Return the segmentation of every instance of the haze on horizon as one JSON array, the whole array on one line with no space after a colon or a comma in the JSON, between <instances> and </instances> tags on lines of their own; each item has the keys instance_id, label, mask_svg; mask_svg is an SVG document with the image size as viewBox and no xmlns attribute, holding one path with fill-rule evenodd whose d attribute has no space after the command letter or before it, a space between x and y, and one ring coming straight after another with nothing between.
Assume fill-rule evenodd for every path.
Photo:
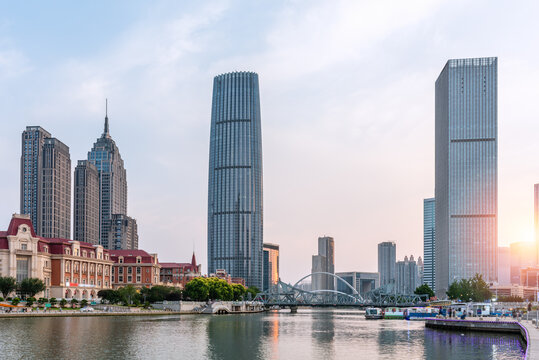
<instances>
[{"instance_id":1,"label":"haze on horizon","mask_svg":"<svg viewBox=\"0 0 539 360\"><path fill-rule=\"evenodd\" d=\"M214 76L225 72L247 70L260 74L264 177L264 241L281 245L281 279L292 282L309 273L318 235L335 237L336 271L377 271L377 242L396 241L398 258L423 255L423 198L434 196L434 83L448 58L497 56L499 60L498 110L499 138L499 244L533 239L533 184L539 181L538 111L539 85L539 25L535 20L539 3L528 1L516 4L500 1L404 1L282 1L263 6L246 1L177 2L171 1L66 2L25 4L0 1L0 161L3 171L0 181L0 230L6 229L12 213L19 212L21 133L27 125L40 125L70 147L72 166L84 158L103 129L105 97L109 99L110 132L119 147L127 169L128 187L128 213L139 221L140 248L159 255L160 261L189 261L193 250L205 270L209 140L212 82Z\"/></svg>"}]
</instances>

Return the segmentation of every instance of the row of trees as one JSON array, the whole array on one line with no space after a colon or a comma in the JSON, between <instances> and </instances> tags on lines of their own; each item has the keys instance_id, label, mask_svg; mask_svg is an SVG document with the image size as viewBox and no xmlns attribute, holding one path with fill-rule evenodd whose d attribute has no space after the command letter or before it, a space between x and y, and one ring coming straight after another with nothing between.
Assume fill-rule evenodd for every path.
<instances>
[{"instance_id":1,"label":"row of trees","mask_svg":"<svg viewBox=\"0 0 539 360\"><path fill-rule=\"evenodd\" d=\"M186 284L184 292L186 297L192 300L197 301L217 300L230 301L235 300L235 301L254 298L260 291L257 287L252 287L246 288L240 284L229 284L224 280L215 277L207 278L200 277L192 280Z\"/></svg>"},{"instance_id":2,"label":"row of trees","mask_svg":"<svg viewBox=\"0 0 539 360\"><path fill-rule=\"evenodd\" d=\"M41 279L35 278L29 278L25 279L18 283L15 278L7 276L9 277L0 277L0 292L4 298L8 298L11 293L16 292L24 298L29 297L34 297L36 294L45 290L45 285Z\"/></svg>"},{"instance_id":3,"label":"row of trees","mask_svg":"<svg viewBox=\"0 0 539 360\"><path fill-rule=\"evenodd\" d=\"M116 290L100 290L97 295L103 300L104 300L111 304L138 305L167 300L168 301L177 301L182 299L182 291L179 289L174 287L157 285L150 288L145 287L140 289L135 288L131 284Z\"/></svg>"},{"instance_id":4,"label":"row of trees","mask_svg":"<svg viewBox=\"0 0 539 360\"><path fill-rule=\"evenodd\" d=\"M472 279L462 279L451 283L447 292L446 293L449 299L454 300L482 302L491 299L492 295L488 285L480 274L476 274ZM415 289L414 293L418 295L429 295L429 298L434 297L434 291L426 284L424 284ZM508 299L503 301L518 301L519 297L508 297Z\"/></svg>"}]
</instances>

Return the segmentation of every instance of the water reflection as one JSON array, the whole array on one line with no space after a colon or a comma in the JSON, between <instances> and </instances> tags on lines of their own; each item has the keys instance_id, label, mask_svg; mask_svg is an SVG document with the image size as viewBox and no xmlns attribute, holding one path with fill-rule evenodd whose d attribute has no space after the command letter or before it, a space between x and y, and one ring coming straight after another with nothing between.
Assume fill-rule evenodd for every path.
<instances>
[{"instance_id":1,"label":"water reflection","mask_svg":"<svg viewBox=\"0 0 539 360\"><path fill-rule=\"evenodd\" d=\"M286 311L249 315L204 316L200 315L134 317L41 318L0 319L0 346L2 358L107 359L170 359L187 358L191 360L202 359L347 359L351 358L384 359L508 359L524 358L523 348L519 336L500 336L488 333L471 333L447 332L425 328L422 321L413 322L401 320L385 321L368 321L356 311L323 309L319 310L302 309L295 315Z\"/></svg>"}]
</instances>

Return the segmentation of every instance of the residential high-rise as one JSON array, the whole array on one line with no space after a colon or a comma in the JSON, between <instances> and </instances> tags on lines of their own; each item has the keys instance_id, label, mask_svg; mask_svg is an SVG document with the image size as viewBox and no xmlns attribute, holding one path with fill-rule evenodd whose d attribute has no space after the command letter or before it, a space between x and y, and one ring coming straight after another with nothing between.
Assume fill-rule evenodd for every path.
<instances>
[{"instance_id":1,"label":"residential high-rise","mask_svg":"<svg viewBox=\"0 0 539 360\"><path fill-rule=\"evenodd\" d=\"M423 228L424 240L424 257L423 280L434 292L435 288L435 198L424 199L423 213L424 212L423 220L424 230Z\"/></svg>"},{"instance_id":2,"label":"residential high-rise","mask_svg":"<svg viewBox=\"0 0 539 360\"><path fill-rule=\"evenodd\" d=\"M97 139L88 155L88 161L96 167L99 175L99 242L105 249L116 249L109 239L110 227L113 214L127 214L127 188L126 171L118 148L109 133L109 120L107 114L105 120L104 131L100 138Z\"/></svg>"},{"instance_id":3,"label":"residential high-rise","mask_svg":"<svg viewBox=\"0 0 539 360\"><path fill-rule=\"evenodd\" d=\"M396 293L401 294L413 294L416 288L421 285L422 280L421 277L421 273L422 261L420 256L416 263L412 254L409 259L406 255L404 258L404 261L398 261L396 264L396 271L397 275L396 284Z\"/></svg>"},{"instance_id":4,"label":"residential high-rise","mask_svg":"<svg viewBox=\"0 0 539 360\"><path fill-rule=\"evenodd\" d=\"M74 178L74 240L87 242L95 245L99 245L99 176L97 168L90 162L86 160L79 160L75 169Z\"/></svg>"},{"instance_id":5,"label":"residential high-rise","mask_svg":"<svg viewBox=\"0 0 539 360\"><path fill-rule=\"evenodd\" d=\"M21 179L21 213L30 215L37 236L56 238L70 238L71 232L71 161L68 147L56 138L52 138L50 133L38 126L28 126L22 134Z\"/></svg>"},{"instance_id":6,"label":"residential high-rise","mask_svg":"<svg viewBox=\"0 0 539 360\"><path fill-rule=\"evenodd\" d=\"M279 279L279 245L275 244L267 243L263 243L263 272L264 276L263 285L263 291L269 290L271 288L277 286Z\"/></svg>"},{"instance_id":7,"label":"residential high-rise","mask_svg":"<svg viewBox=\"0 0 539 360\"><path fill-rule=\"evenodd\" d=\"M208 273L215 273L217 269L225 269L231 276L244 278L247 285L263 288L263 197L261 123L258 74L251 72L233 72L214 77L212 105L209 164L208 205Z\"/></svg>"},{"instance_id":8,"label":"residential high-rise","mask_svg":"<svg viewBox=\"0 0 539 360\"><path fill-rule=\"evenodd\" d=\"M385 286L388 291L392 291L395 289L396 281L396 244L393 242L383 242L378 244L378 272L380 275L380 286Z\"/></svg>"},{"instance_id":9,"label":"residential high-rise","mask_svg":"<svg viewBox=\"0 0 539 360\"><path fill-rule=\"evenodd\" d=\"M497 85L497 58L482 58L449 60L436 81L435 90L435 225L436 248L435 264L436 294L441 298L446 297L445 293L452 282L464 278L471 278L477 273L482 275L485 281L494 283L497 279Z\"/></svg>"},{"instance_id":10,"label":"residential high-rise","mask_svg":"<svg viewBox=\"0 0 539 360\"><path fill-rule=\"evenodd\" d=\"M108 239L110 248L116 250L134 250L138 249L138 229L136 220L124 214L112 214L108 227L109 229Z\"/></svg>"},{"instance_id":11,"label":"residential high-rise","mask_svg":"<svg viewBox=\"0 0 539 360\"><path fill-rule=\"evenodd\" d=\"M334 238L325 236L318 238L318 254L312 256L312 273L323 272L334 274L335 272L334 243ZM316 274L312 276L312 290L335 290L335 279L333 276L325 274Z\"/></svg>"}]
</instances>

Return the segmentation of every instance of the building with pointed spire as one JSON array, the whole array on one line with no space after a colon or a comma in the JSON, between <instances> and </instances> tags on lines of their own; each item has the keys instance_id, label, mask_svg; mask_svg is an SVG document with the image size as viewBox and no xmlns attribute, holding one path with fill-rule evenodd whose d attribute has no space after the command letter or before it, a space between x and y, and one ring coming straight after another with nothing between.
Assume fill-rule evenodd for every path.
<instances>
[{"instance_id":1,"label":"building with pointed spire","mask_svg":"<svg viewBox=\"0 0 539 360\"><path fill-rule=\"evenodd\" d=\"M98 225L99 229L98 238L99 244L108 250L138 249L138 239L136 221L127 216L127 183L125 166L117 145L110 135L109 128L108 107L106 102L106 110L103 134L98 138L89 152L87 162L96 168L98 177ZM75 233L79 234L84 226L86 220L79 216L75 216ZM90 190L81 188L76 190L75 195L83 195Z\"/></svg>"},{"instance_id":2,"label":"building with pointed spire","mask_svg":"<svg viewBox=\"0 0 539 360\"><path fill-rule=\"evenodd\" d=\"M160 280L164 285L176 286L184 288L187 283L193 278L202 276L201 273L201 265L196 263L196 259L194 251L193 253L191 263L160 263L161 267L161 271Z\"/></svg>"}]
</instances>

